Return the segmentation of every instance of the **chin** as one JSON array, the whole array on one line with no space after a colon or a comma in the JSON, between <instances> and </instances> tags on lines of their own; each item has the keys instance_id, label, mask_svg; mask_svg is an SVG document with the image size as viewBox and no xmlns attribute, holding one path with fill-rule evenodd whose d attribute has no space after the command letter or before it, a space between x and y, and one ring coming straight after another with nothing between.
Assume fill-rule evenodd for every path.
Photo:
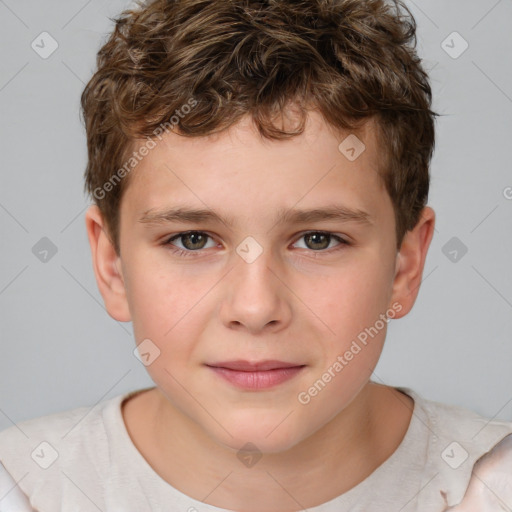
<instances>
[{"instance_id":1,"label":"chin","mask_svg":"<svg viewBox=\"0 0 512 512\"><path fill-rule=\"evenodd\" d=\"M260 453L279 453L284 452L292 448L305 438L307 435L296 430L294 423L297 422L297 418L286 418L286 414L267 414L264 418L261 412L256 411L251 415L245 414L243 419L239 417L230 421L225 417L223 425L229 434L222 429L216 431L216 437L218 442L225 446L238 452L245 449L248 443L255 446ZM249 450L254 449L249 447Z\"/></svg>"},{"instance_id":2,"label":"chin","mask_svg":"<svg viewBox=\"0 0 512 512\"><path fill-rule=\"evenodd\" d=\"M285 452L293 448L301 439L294 439L287 435L283 436L286 438L279 438L271 439L266 437L260 433L256 433L248 430L247 435L228 437L230 436L225 437L219 441L223 446L235 451L237 455L247 451L265 454L276 454Z\"/></svg>"}]
</instances>

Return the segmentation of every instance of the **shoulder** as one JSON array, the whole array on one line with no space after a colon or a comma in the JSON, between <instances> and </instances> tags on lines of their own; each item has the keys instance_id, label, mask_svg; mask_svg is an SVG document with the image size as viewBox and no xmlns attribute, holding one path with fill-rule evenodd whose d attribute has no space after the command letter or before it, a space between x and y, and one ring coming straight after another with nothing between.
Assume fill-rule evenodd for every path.
<instances>
[{"instance_id":1,"label":"shoulder","mask_svg":"<svg viewBox=\"0 0 512 512\"><path fill-rule=\"evenodd\" d=\"M509 487L512 483L512 422L498 420L485 417L467 408L425 399L408 388L400 388L415 399L415 410L424 424L424 432L428 439L427 458L425 473L429 478L434 474L439 495L443 496L445 505L457 506L480 485L478 478L505 481ZM484 512L488 509L478 508L470 509ZM456 508L457 512L466 512L465 508Z\"/></svg>"},{"instance_id":2,"label":"shoulder","mask_svg":"<svg viewBox=\"0 0 512 512\"><path fill-rule=\"evenodd\" d=\"M512 497L512 435L511 433L493 447L493 449L480 458L474 466L473 473L486 481L492 481L496 483L503 481L508 483L510 492L509 497Z\"/></svg>"},{"instance_id":3,"label":"shoulder","mask_svg":"<svg viewBox=\"0 0 512 512\"><path fill-rule=\"evenodd\" d=\"M104 425L104 414L121 396L102 402L92 407L80 407L58 413L43 416L20 422L0 432L0 460L8 459L12 454L23 458L26 454L30 460L34 461L40 452L46 455L51 453L52 449L58 452L60 447L65 448L64 453L58 455L66 456L70 449L74 449L80 445L87 442L93 437L97 438ZM49 464L50 460L35 461L40 466ZM49 448L46 452L45 446Z\"/></svg>"},{"instance_id":4,"label":"shoulder","mask_svg":"<svg viewBox=\"0 0 512 512\"><path fill-rule=\"evenodd\" d=\"M425 414L432 437L437 439L441 442L446 441L464 443L470 448L479 453L478 458L490 450L507 435L512 433L512 422L493 419L481 415L470 409L423 398L415 392L407 388L400 388L405 390L415 401Z\"/></svg>"},{"instance_id":5,"label":"shoulder","mask_svg":"<svg viewBox=\"0 0 512 512\"><path fill-rule=\"evenodd\" d=\"M505 506L512 506L512 433L503 439L479 459L473 468L468 487L460 504L453 508L453 512L470 512L474 510L481 512L492 512L496 510L509 510Z\"/></svg>"},{"instance_id":6,"label":"shoulder","mask_svg":"<svg viewBox=\"0 0 512 512\"><path fill-rule=\"evenodd\" d=\"M103 478L102 472L106 472L110 464L109 455L109 439L113 434L119 417L120 404L130 394L117 396L101 402L92 407L81 407L20 422L0 432L0 461L25 494L32 498L39 495L50 495L59 496L78 472L97 475L98 479ZM56 501L52 506L58 506Z\"/></svg>"}]
</instances>

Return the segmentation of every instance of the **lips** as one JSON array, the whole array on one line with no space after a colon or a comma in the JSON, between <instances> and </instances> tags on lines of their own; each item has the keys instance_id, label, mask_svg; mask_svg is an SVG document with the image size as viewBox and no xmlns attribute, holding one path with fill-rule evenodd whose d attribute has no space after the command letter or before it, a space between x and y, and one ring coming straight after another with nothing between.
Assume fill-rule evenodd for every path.
<instances>
[{"instance_id":1,"label":"lips","mask_svg":"<svg viewBox=\"0 0 512 512\"><path fill-rule=\"evenodd\" d=\"M217 363L208 364L207 366L218 368L222 368L230 370L248 372L256 372L298 367L301 367L305 365L300 364L275 360L267 360L255 362L251 362L243 360L234 360L236 361L215 362Z\"/></svg>"},{"instance_id":2,"label":"lips","mask_svg":"<svg viewBox=\"0 0 512 512\"><path fill-rule=\"evenodd\" d=\"M241 360L218 362L206 365L215 374L231 385L244 391L249 391L256 392L273 389L282 384L293 379L304 371L306 365L276 360L267 360L252 362Z\"/></svg>"}]
</instances>

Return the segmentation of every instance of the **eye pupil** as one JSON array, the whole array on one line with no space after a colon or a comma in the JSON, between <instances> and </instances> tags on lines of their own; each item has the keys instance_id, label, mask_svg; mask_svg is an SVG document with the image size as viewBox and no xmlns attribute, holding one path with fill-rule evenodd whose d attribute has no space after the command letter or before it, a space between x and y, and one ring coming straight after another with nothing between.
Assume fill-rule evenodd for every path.
<instances>
[{"instance_id":1,"label":"eye pupil","mask_svg":"<svg viewBox=\"0 0 512 512\"><path fill-rule=\"evenodd\" d=\"M184 233L179 236L184 247L189 251L196 251L204 248L210 236L200 232L190 232L188 233ZM311 232L303 236L306 246L310 249L320 251L327 249L329 246L332 238L330 233L316 232Z\"/></svg>"},{"instance_id":2,"label":"eye pupil","mask_svg":"<svg viewBox=\"0 0 512 512\"><path fill-rule=\"evenodd\" d=\"M183 245L188 249L192 250L196 249L200 249L204 247L207 237L202 234L198 233L190 233L182 235ZM185 243L188 239L192 242L191 244ZM199 247L196 246L199 245Z\"/></svg>"},{"instance_id":3,"label":"eye pupil","mask_svg":"<svg viewBox=\"0 0 512 512\"><path fill-rule=\"evenodd\" d=\"M306 244L313 247L309 248L316 249L324 249L328 247L330 242L330 235L322 233L312 233L305 236ZM308 239L313 243L307 243Z\"/></svg>"}]
</instances>

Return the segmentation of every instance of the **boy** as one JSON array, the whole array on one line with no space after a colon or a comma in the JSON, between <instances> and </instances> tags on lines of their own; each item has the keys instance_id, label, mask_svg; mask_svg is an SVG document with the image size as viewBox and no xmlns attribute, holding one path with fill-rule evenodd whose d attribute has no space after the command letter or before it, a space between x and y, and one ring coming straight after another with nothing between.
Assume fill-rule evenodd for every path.
<instances>
[{"instance_id":1,"label":"boy","mask_svg":"<svg viewBox=\"0 0 512 512\"><path fill-rule=\"evenodd\" d=\"M383 346L388 321L406 316L416 300L436 217L427 205L430 160L435 143L430 83L414 50L415 22L402 3L377 0L314 0L295 2L279 0L156 0L118 17L113 34L98 55L98 69L81 96L89 147L85 186L96 202L85 215L97 283L110 316L119 321L132 321L140 359L157 386L107 400L91 410L82 408L25 422L0 433L0 461L36 510L297 512L381 511L511 510L512 423L488 420L469 411L424 400L411 389L383 386L370 380Z\"/></svg>"}]
</instances>

